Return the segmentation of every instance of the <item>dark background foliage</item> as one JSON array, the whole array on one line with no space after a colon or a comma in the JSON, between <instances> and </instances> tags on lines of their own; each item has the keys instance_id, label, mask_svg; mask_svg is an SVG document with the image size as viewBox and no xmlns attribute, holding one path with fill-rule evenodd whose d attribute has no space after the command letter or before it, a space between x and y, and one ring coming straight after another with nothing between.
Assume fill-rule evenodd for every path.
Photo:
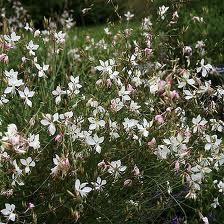
<instances>
[{"instance_id":1,"label":"dark background foliage","mask_svg":"<svg viewBox=\"0 0 224 224\"><path fill-rule=\"evenodd\" d=\"M169 6L173 8L177 8L184 5L186 11L192 10L196 12L200 12L203 8L203 7L207 7L209 11L214 11L212 12L218 15L224 15L224 0L212 0L214 1L206 0L37 0L20 0L23 7L27 10L35 24L40 25L44 17L48 18L53 17L57 15L61 15L65 9L73 11L73 16L76 21L78 25L85 25L103 23L109 20L115 20L119 18L119 15L123 15L123 13L129 10L135 14L137 18L141 18L147 15L151 15L157 12L158 7L163 4ZM10 13L10 9L12 5L12 2L16 2L16 0L0 0L0 6L6 8L7 13ZM82 13L82 9L89 8L91 9L85 14ZM215 21L215 15L211 18ZM209 26L214 26L211 22Z\"/></svg>"}]
</instances>

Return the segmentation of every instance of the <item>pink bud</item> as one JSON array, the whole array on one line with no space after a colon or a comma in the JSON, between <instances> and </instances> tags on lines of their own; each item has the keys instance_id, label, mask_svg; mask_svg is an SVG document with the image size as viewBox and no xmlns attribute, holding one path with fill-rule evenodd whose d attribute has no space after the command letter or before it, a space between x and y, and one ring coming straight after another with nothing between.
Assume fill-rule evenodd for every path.
<instances>
[{"instance_id":1,"label":"pink bud","mask_svg":"<svg viewBox=\"0 0 224 224\"><path fill-rule=\"evenodd\" d=\"M132 180L130 179L126 179L124 182L124 187L130 187L132 184Z\"/></svg>"},{"instance_id":2,"label":"pink bud","mask_svg":"<svg viewBox=\"0 0 224 224\"><path fill-rule=\"evenodd\" d=\"M32 203L29 203L28 206L29 209L31 209L35 207L36 206Z\"/></svg>"},{"instance_id":3,"label":"pink bud","mask_svg":"<svg viewBox=\"0 0 224 224\"><path fill-rule=\"evenodd\" d=\"M99 85L103 83L103 81L104 80L100 79L96 81L96 85Z\"/></svg>"},{"instance_id":4,"label":"pink bud","mask_svg":"<svg viewBox=\"0 0 224 224\"><path fill-rule=\"evenodd\" d=\"M152 52L152 49L150 48L145 48L144 50L146 55L149 56L151 56Z\"/></svg>"},{"instance_id":5,"label":"pink bud","mask_svg":"<svg viewBox=\"0 0 224 224\"><path fill-rule=\"evenodd\" d=\"M0 61L3 61L4 63L8 63L9 59L7 55L3 53L4 54L0 54Z\"/></svg>"},{"instance_id":6,"label":"pink bud","mask_svg":"<svg viewBox=\"0 0 224 224\"><path fill-rule=\"evenodd\" d=\"M62 161L63 166L67 167L71 166L70 165L68 158L64 158Z\"/></svg>"},{"instance_id":7,"label":"pink bud","mask_svg":"<svg viewBox=\"0 0 224 224\"><path fill-rule=\"evenodd\" d=\"M180 168L180 165L178 159L175 163L175 171L178 172Z\"/></svg>"},{"instance_id":8,"label":"pink bud","mask_svg":"<svg viewBox=\"0 0 224 224\"><path fill-rule=\"evenodd\" d=\"M163 92L165 88L166 82L164 80L160 80L158 84L158 88L159 92Z\"/></svg>"},{"instance_id":9,"label":"pink bud","mask_svg":"<svg viewBox=\"0 0 224 224\"><path fill-rule=\"evenodd\" d=\"M148 146L150 147L154 147L156 144L156 139L154 137L152 140L148 142Z\"/></svg>"},{"instance_id":10,"label":"pink bud","mask_svg":"<svg viewBox=\"0 0 224 224\"><path fill-rule=\"evenodd\" d=\"M170 96L171 94L171 99L179 99L180 98L179 94L176 90L172 90L174 91L171 91Z\"/></svg>"},{"instance_id":11,"label":"pink bud","mask_svg":"<svg viewBox=\"0 0 224 224\"><path fill-rule=\"evenodd\" d=\"M171 106L170 108L169 106L167 109L166 107L166 112L171 112L172 110Z\"/></svg>"},{"instance_id":12,"label":"pink bud","mask_svg":"<svg viewBox=\"0 0 224 224\"><path fill-rule=\"evenodd\" d=\"M134 175L135 176L139 176L140 175L140 171L138 167L136 166L138 165L135 165L133 171L132 171Z\"/></svg>"},{"instance_id":13,"label":"pink bud","mask_svg":"<svg viewBox=\"0 0 224 224\"><path fill-rule=\"evenodd\" d=\"M9 49L14 48L9 44L5 43L3 46L4 49L9 50Z\"/></svg>"},{"instance_id":14,"label":"pink bud","mask_svg":"<svg viewBox=\"0 0 224 224\"><path fill-rule=\"evenodd\" d=\"M156 115L155 118L156 121L160 124L164 123L164 119L162 115Z\"/></svg>"},{"instance_id":15,"label":"pink bud","mask_svg":"<svg viewBox=\"0 0 224 224\"><path fill-rule=\"evenodd\" d=\"M172 86L173 82L173 81L174 80L170 79L166 81L167 83L167 85Z\"/></svg>"},{"instance_id":16,"label":"pink bud","mask_svg":"<svg viewBox=\"0 0 224 224\"><path fill-rule=\"evenodd\" d=\"M116 107L116 102L117 101L113 100L111 102L111 108L113 111Z\"/></svg>"},{"instance_id":17,"label":"pink bud","mask_svg":"<svg viewBox=\"0 0 224 224\"><path fill-rule=\"evenodd\" d=\"M128 84L127 89L127 91L133 92L134 90L135 89L131 86L133 85Z\"/></svg>"},{"instance_id":18,"label":"pink bud","mask_svg":"<svg viewBox=\"0 0 224 224\"><path fill-rule=\"evenodd\" d=\"M111 87L112 84L111 79L107 79L106 81L107 85L107 87Z\"/></svg>"},{"instance_id":19,"label":"pink bud","mask_svg":"<svg viewBox=\"0 0 224 224\"><path fill-rule=\"evenodd\" d=\"M97 166L102 169L106 169L107 167L107 166L104 160L100 162L99 162Z\"/></svg>"},{"instance_id":20,"label":"pink bud","mask_svg":"<svg viewBox=\"0 0 224 224\"><path fill-rule=\"evenodd\" d=\"M61 133L57 135L54 139L56 142L61 142L63 135L62 133Z\"/></svg>"}]
</instances>

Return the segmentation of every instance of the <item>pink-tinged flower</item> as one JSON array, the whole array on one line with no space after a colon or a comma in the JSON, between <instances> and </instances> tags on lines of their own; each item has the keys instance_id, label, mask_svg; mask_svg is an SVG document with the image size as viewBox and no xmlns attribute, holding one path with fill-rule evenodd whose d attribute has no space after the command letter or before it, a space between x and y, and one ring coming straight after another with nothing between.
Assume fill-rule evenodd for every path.
<instances>
[{"instance_id":1,"label":"pink-tinged flower","mask_svg":"<svg viewBox=\"0 0 224 224\"><path fill-rule=\"evenodd\" d=\"M0 44L0 47L4 48L3 49L8 51L8 50L13 48L13 46L7 43L3 43L5 44Z\"/></svg>"},{"instance_id":2,"label":"pink-tinged flower","mask_svg":"<svg viewBox=\"0 0 224 224\"><path fill-rule=\"evenodd\" d=\"M173 108L170 107L166 108L166 112L168 112L168 113L172 111L172 109Z\"/></svg>"},{"instance_id":3,"label":"pink-tinged flower","mask_svg":"<svg viewBox=\"0 0 224 224\"><path fill-rule=\"evenodd\" d=\"M31 211L35 206L33 203L29 202L28 206L25 212L23 213L27 213L30 209Z\"/></svg>"},{"instance_id":4,"label":"pink-tinged flower","mask_svg":"<svg viewBox=\"0 0 224 224\"><path fill-rule=\"evenodd\" d=\"M30 202L28 206L29 209L31 209L35 207L35 205L34 204Z\"/></svg>"},{"instance_id":5,"label":"pink-tinged flower","mask_svg":"<svg viewBox=\"0 0 224 224\"><path fill-rule=\"evenodd\" d=\"M70 168L70 163L68 158L63 155L60 158L56 153L55 158L53 158L54 165L55 165L51 170L51 174L53 177L57 177L60 173L63 177L63 175L66 175Z\"/></svg>"},{"instance_id":6,"label":"pink-tinged flower","mask_svg":"<svg viewBox=\"0 0 224 224\"><path fill-rule=\"evenodd\" d=\"M145 48L144 51L146 55L147 56L151 56L153 51L151 48Z\"/></svg>"},{"instance_id":7,"label":"pink-tinged flower","mask_svg":"<svg viewBox=\"0 0 224 224\"><path fill-rule=\"evenodd\" d=\"M171 99L179 99L180 98L179 93L175 90L174 90L170 92Z\"/></svg>"},{"instance_id":8,"label":"pink-tinged flower","mask_svg":"<svg viewBox=\"0 0 224 224\"><path fill-rule=\"evenodd\" d=\"M7 55L3 53L4 54L0 54L0 61L3 61L4 63L8 63L9 59Z\"/></svg>"},{"instance_id":9,"label":"pink-tinged flower","mask_svg":"<svg viewBox=\"0 0 224 224\"><path fill-rule=\"evenodd\" d=\"M190 56L192 55L192 48L189 46L185 46L183 49L183 55Z\"/></svg>"},{"instance_id":10,"label":"pink-tinged flower","mask_svg":"<svg viewBox=\"0 0 224 224\"><path fill-rule=\"evenodd\" d=\"M132 180L130 179L126 179L123 184L125 186L123 187L128 187L132 186Z\"/></svg>"},{"instance_id":11,"label":"pink-tinged flower","mask_svg":"<svg viewBox=\"0 0 224 224\"><path fill-rule=\"evenodd\" d=\"M156 145L156 139L154 137L152 140L147 143L149 147L155 147Z\"/></svg>"},{"instance_id":12,"label":"pink-tinged flower","mask_svg":"<svg viewBox=\"0 0 224 224\"><path fill-rule=\"evenodd\" d=\"M56 142L61 142L64 135L65 134L61 133L57 135L56 136L54 139Z\"/></svg>"},{"instance_id":13,"label":"pink-tinged flower","mask_svg":"<svg viewBox=\"0 0 224 224\"><path fill-rule=\"evenodd\" d=\"M177 172L178 172L180 168L180 164L178 160L175 162L175 166L174 170Z\"/></svg>"},{"instance_id":14,"label":"pink-tinged flower","mask_svg":"<svg viewBox=\"0 0 224 224\"><path fill-rule=\"evenodd\" d=\"M157 115L156 114L155 119L159 124L163 124L164 123L164 119L162 115Z\"/></svg>"},{"instance_id":15,"label":"pink-tinged flower","mask_svg":"<svg viewBox=\"0 0 224 224\"><path fill-rule=\"evenodd\" d=\"M96 85L100 85L104 82L102 81L104 80L100 79L96 81Z\"/></svg>"},{"instance_id":16,"label":"pink-tinged flower","mask_svg":"<svg viewBox=\"0 0 224 224\"><path fill-rule=\"evenodd\" d=\"M166 81L162 80L160 80L158 84L158 90L159 92L163 92L165 88L166 83L167 85Z\"/></svg>"},{"instance_id":17,"label":"pink-tinged flower","mask_svg":"<svg viewBox=\"0 0 224 224\"><path fill-rule=\"evenodd\" d=\"M141 173L138 167L136 166L138 165L135 165L133 171L132 171L135 177L136 176L140 176Z\"/></svg>"},{"instance_id":18,"label":"pink-tinged flower","mask_svg":"<svg viewBox=\"0 0 224 224\"><path fill-rule=\"evenodd\" d=\"M128 84L127 89L127 91L130 91L130 93L136 90L131 86L133 85Z\"/></svg>"},{"instance_id":19,"label":"pink-tinged flower","mask_svg":"<svg viewBox=\"0 0 224 224\"><path fill-rule=\"evenodd\" d=\"M98 167L104 170L107 168L107 165L105 161L104 160L100 162L97 164Z\"/></svg>"},{"instance_id":20,"label":"pink-tinged flower","mask_svg":"<svg viewBox=\"0 0 224 224\"><path fill-rule=\"evenodd\" d=\"M107 79L106 82L108 88L111 87L112 84L111 79Z\"/></svg>"}]
</instances>

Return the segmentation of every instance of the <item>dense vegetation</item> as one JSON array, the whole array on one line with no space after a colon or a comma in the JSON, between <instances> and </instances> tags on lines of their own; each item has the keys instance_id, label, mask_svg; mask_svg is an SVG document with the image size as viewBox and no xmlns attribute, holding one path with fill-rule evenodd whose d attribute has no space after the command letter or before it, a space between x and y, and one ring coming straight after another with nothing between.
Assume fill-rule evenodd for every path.
<instances>
[{"instance_id":1,"label":"dense vegetation","mask_svg":"<svg viewBox=\"0 0 224 224\"><path fill-rule=\"evenodd\" d=\"M129 1L128 7L124 1L115 1L107 3L108 9L104 10L102 1L40 1L19 2L2 2L1 13L0 60L0 207L0 223L84 223L144 223L196 224L221 223L224 217L222 212L224 185L223 173L224 153L223 131L224 79L222 73L217 72L217 65L224 62L223 38L224 38L222 1L215 0L212 5L207 1L145 1L150 10L146 18L143 13L137 1ZM91 27L75 27L75 18L82 23L99 24ZM82 10L86 8L85 20ZM67 7L75 11L64 11Z\"/></svg>"}]
</instances>

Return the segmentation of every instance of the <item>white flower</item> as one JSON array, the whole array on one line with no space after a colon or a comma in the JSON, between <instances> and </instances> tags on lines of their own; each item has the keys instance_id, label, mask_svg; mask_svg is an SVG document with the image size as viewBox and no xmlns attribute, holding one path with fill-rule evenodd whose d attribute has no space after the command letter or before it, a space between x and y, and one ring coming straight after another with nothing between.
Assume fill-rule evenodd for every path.
<instances>
[{"instance_id":1,"label":"white flower","mask_svg":"<svg viewBox=\"0 0 224 224\"><path fill-rule=\"evenodd\" d=\"M112 31L111 33L108 27L105 27L104 30L106 34L107 35L111 35L112 33Z\"/></svg>"},{"instance_id":2,"label":"white flower","mask_svg":"<svg viewBox=\"0 0 224 224\"><path fill-rule=\"evenodd\" d=\"M104 185L106 185L107 181L106 183L106 180L103 180L99 177L98 176L96 182L91 182L91 183L95 188L98 192L99 191L102 190Z\"/></svg>"},{"instance_id":3,"label":"white flower","mask_svg":"<svg viewBox=\"0 0 224 224\"><path fill-rule=\"evenodd\" d=\"M79 76L75 77L75 78L72 76L70 76L70 81L72 81L68 83L68 85L69 89L67 91L68 95L77 94L81 91L79 89L83 86L79 84Z\"/></svg>"},{"instance_id":4,"label":"white flower","mask_svg":"<svg viewBox=\"0 0 224 224\"><path fill-rule=\"evenodd\" d=\"M55 39L57 44L63 44L65 41L66 33L64 33L61 31L59 32L54 34Z\"/></svg>"},{"instance_id":5,"label":"white flower","mask_svg":"<svg viewBox=\"0 0 224 224\"><path fill-rule=\"evenodd\" d=\"M103 143L104 139L104 137L98 137L97 134L93 134L95 135L93 137L89 135L90 136L86 136L86 143L91 146L94 146L96 151L96 152L101 153L101 148L100 144Z\"/></svg>"},{"instance_id":6,"label":"white flower","mask_svg":"<svg viewBox=\"0 0 224 224\"><path fill-rule=\"evenodd\" d=\"M89 117L88 119L91 124L90 123L89 130L93 130L98 129L101 127L105 127L105 121L103 120L99 120L93 117Z\"/></svg>"},{"instance_id":7,"label":"white flower","mask_svg":"<svg viewBox=\"0 0 224 224\"><path fill-rule=\"evenodd\" d=\"M59 117L58 113L56 113L52 116L51 114L47 114L43 116L44 118L45 119L41 120L41 124L45 126L48 126L48 130L50 133L50 135L54 135L56 131L56 128L54 122L57 122L59 118Z\"/></svg>"},{"instance_id":8,"label":"white flower","mask_svg":"<svg viewBox=\"0 0 224 224\"><path fill-rule=\"evenodd\" d=\"M32 40L27 44L29 45L26 45L27 50L29 50L29 54L34 56L35 54L34 50L35 52L39 47L39 45L35 45Z\"/></svg>"},{"instance_id":9,"label":"white flower","mask_svg":"<svg viewBox=\"0 0 224 224\"><path fill-rule=\"evenodd\" d=\"M168 139L165 139L163 140L165 144L169 147L170 150L178 154L175 156L179 156L182 157L186 155L187 153L187 147L186 143L190 142L189 141L189 137L185 137L185 139L179 132L178 135L175 137L173 136Z\"/></svg>"},{"instance_id":10,"label":"white flower","mask_svg":"<svg viewBox=\"0 0 224 224\"><path fill-rule=\"evenodd\" d=\"M34 30L30 27L29 23L26 23L24 27L25 30L28 31L32 32Z\"/></svg>"},{"instance_id":11,"label":"white flower","mask_svg":"<svg viewBox=\"0 0 224 224\"><path fill-rule=\"evenodd\" d=\"M7 76L8 86L5 90L4 93L6 94L10 93L14 94L15 92L16 87L19 87L23 85L24 84L22 80L17 78L18 72L14 72L13 70L10 70L9 74L8 72L5 72L6 76Z\"/></svg>"},{"instance_id":12,"label":"white flower","mask_svg":"<svg viewBox=\"0 0 224 224\"><path fill-rule=\"evenodd\" d=\"M137 104L139 103L137 103L132 100L130 104L130 111L137 112L135 113L140 113L138 109L142 107Z\"/></svg>"},{"instance_id":13,"label":"white flower","mask_svg":"<svg viewBox=\"0 0 224 224\"><path fill-rule=\"evenodd\" d=\"M188 90L183 90L184 95L185 94L184 98L187 100L189 100L195 97L196 92L194 91L192 92Z\"/></svg>"},{"instance_id":14,"label":"white flower","mask_svg":"<svg viewBox=\"0 0 224 224\"><path fill-rule=\"evenodd\" d=\"M55 178L61 171L62 175L66 174L70 167L70 164L68 158L63 156L59 157L56 153L55 158L53 158L53 162L55 166L51 169L51 176L52 174Z\"/></svg>"},{"instance_id":15,"label":"white flower","mask_svg":"<svg viewBox=\"0 0 224 224\"><path fill-rule=\"evenodd\" d=\"M4 104L8 103L9 101L6 97L6 95L2 95L1 97L0 95L0 106L2 106Z\"/></svg>"},{"instance_id":16,"label":"white flower","mask_svg":"<svg viewBox=\"0 0 224 224\"><path fill-rule=\"evenodd\" d=\"M29 157L26 159L20 159L21 164L25 166L25 173L29 173L31 171L30 168L31 167L35 167L35 162L31 159L33 158Z\"/></svg>"},{"instance_id":17,"label":"white flower","mask_svg":"<svg viewBox=\"0 0 224 224\"><path fill-rule=\"evenodd\" d=\"M138 124L138 120L134 119L125 118L123 123L122 123L124 127L126 130L126 131L130 131L128 130L135 128Z\"/></svg>"},{"instance_id":18,"label":"white flower","mask_svg":"<svg viewBox=\"0 0 224 224\"><path fill-rule=\"evenodd\" d=\"M145 136L143 137L148 137L149 133L148 129L152 126L152 122L148 123L148 121L144 118L142 123L141 124L137 124L137 126L141 135Z\"/></svg>"},{"instance_id":19,"label":"white flower","mask_svg":"<svg viewBox=\"0 0 224 224\"><path fill-rule=\"evenodd\" d=\"M18 76L18 72L16 71L13 70L15 69L10 69L10 71L5 71L5 76L8 78L17 77Z\"/></svg>"},{"instance_id":20,"label":"white flower","mask_svg":"<svg viewBox=\"0 0 224 224\"><path fill-rule=\"evenodd\" d=\"M147 30L153 25L149 17L148 18L144 18L142 22L142 26L143 30Z\"/></svg>"},{"instance_id":21,"label":"white flower","mask_svg":"<svg viewBox=\"0 0 224 224\"><path fill-rule=\"evenodd\" d=\"M167 146L163 145L159 145L156 152L157 156L161 159L167 159L167 157L170 153L171 152L169 148Z\"/></svg>"},{"instance_id":22,"label":"white flower","mask_svg":"<svg viewBox=\"0 0 224 224\"><path fill-rule=\"evenodd\" d=\"M178 88L182 88L186 86L187 84L192 85L196 84L195 83L194 79L190 79L190 73L187 71L186 71L182 74L184 75L180 78L180 82L178 79Z\"/></svg>"},{"instance_id":23,"label":"white flower","mask_svg":"<svg viewBox=\"0 0 224 224\"><path fill-rule=\"evenodd\" d=\"M204 59L202 59L200 63L201 67L198 67L197 69L197 73L200 73L201 71L202 76L205 77L206 77L208 73L212 70L213 70L213 68L210 64L206 64L205 66L204 62L205 64Z\"/></svg>"},{"instance_id":24,"label":"white flower","mask_svg":"<svg viewBox=\"0 0 224 224\"><path fill-rule=\"evenodd\" d=\"M60 113L59 118L64 121L65 124L68 124L69 121L73 116L74 115L72 111L68 111L68 112L63 113L65 114L61 114Z\"/></svg>"},{"instance_id":25,"label":"white flower","mask_svg":"<svg viewBox=\"0 0 224 224\"><path fill-rule=\"evenodd\" d=\"M165 18L165 14L169 8L170 7L165 7L164 5L160 7L159 8L158 14L160 15L160 16L163 21Z\"/></svg>"},{"instance_id":26,"label":"white flower","mask_svg":"<svg viewBox=\"0 0 224 224\"><path fill-rule=\"evenodd\" d=\"M100 64L100 66L96 66L96 68L97 70L102 72L103 73L107 73L111 74L112 73L112 69L115 63L113 59L110 59L104 62L101 60L99 60Z\"/></svg>"},{"instance_id":27,"label":"white flower","mask_svg":"<svg viewBox=\"0 0 224 224\"><path fill-rule=\"evenodd\" d=\"M115 98L117 99L112 99L111 102L111 108L116 111L117 111L121 110L124 106L123 102L119 99L121 98Z\"/></svg>"},{"instance_id":28,"label":"white flower","mask_svg":"<svg viewBox=\"0 0 224 224\"><path fill-rule=\"evenodd\" d=\"M222 142L222 140L217 138L217 135L211 135L213 136L206 135L205 138L207 142L207 143L204 148L205 148L206 151L210 150L214 150L218 149L220 145Z\"/></svg>"},{"instance_id":29,"label":"white flower","mask_svg":"<svg viewBox=\"0 0 224 224\"><path fill-rule=\"evenodd\" d=\"M115 161L113 161L111 162L109 167L108 170L109 173L114 175L115 177L115 179L122 173L126 170L127 167L126 166L122 166L121 163L121 161L119 160Z\"/></svg>"},{"instance_id":30,"label":"white flower","mask_svg":"<svg viewBox=\"0 0 224 224\"><path fill-rule=\"evenodd\" d=\"M13 178L12 185L15 186L16 184L16 182L19 186L23 186L24 184L22 180L21 181L22 171L17 164L17 162L15 159L12 164L13 164L14 168L15 166L14 173L12 175L12 180Z\"/></svg>"},{"instance_id":31,"label":"white flower","mask_svg":"<svg viewBox=\"0 0 224 224\"><path fill-rule=\"evenodd\" d=\"M16 214L14 213L15 207L15 206L16 205L12 204L5 203L5 209L2 209L1 212L6 218L7 216L7 219L12 221L14 222L16 218Z\"/></svg>"},{"instance_id":32,"label":"white flower","mask_svg":"<svg viewBox=\"0 0 224 224\"><path fill-rule=\"evenodd\" d=\"M204 224L209 224L209 222L207 217L202 217L202 222L203 220Z\"/></svg>"},{"instance_id":33,"label":"white flower","mask_svg":"<svg viewBox=\"0 0 224 224\"><path fill-rule=\"evenodd\" d=\"M119 90L118 94L121 98L123 103L124 102L131 100L130 96L128 95L132 92L128 91L126 91L124 86L122 86L120 92Z\"/></svg>"},{"instance_id":34,"label":"white flower","mask_svg":"<svg viewBox=\"0 0 224 224\"><path fill-rule=\"evenodd\" d=\"M55 102L57 104L59 104L61 101L61 96L67 93L65 92L67 91L62 90L60 86L58 86L57 85L56 90L52 91L52 93L55 97L56 95Z\"/></svg>"},{"instance_id":35,"label":"white flower","mask_svg":"<svg viewBox=\"0 0 224 224\"><path fill-rule=\"evenodd\" d=\"M40 64L35 63L35 65L38 70L38 77L45 77L46 76L45 72L49 69L49 65L42 64L44 65L42 66L38 65Z\"/></svg>"},{"instance_id":36,"label":"white flower","mask_svg":"<svg viewBox=\"0 0 224 224\"><path fill-rule=\"evenodd\" d=\"M39 135L40 134L34 135L30 134L29 139L28 137L28 142L29 146L33 148L34 149L39 149L40 148Z\"/></svg>"},{"instance_id":37,"label":"white flower","mask_svg":"<svg viewBox=\"0 0 224 224\"><path fill-rule=\"evenodd\" d=\"M200 86L197 92L200 93L204 94L205 93L209 91L210 89L211 91L211 80L207 81L206 82L205 80L204 85L200 85Z\"/></svg>"},{"instance_id":38,"label":"white flower","mask_svg":"<svg viewBox=\"0 0 224 224\"><path fill-rule=\"evenodd\" d=\"M207 122L203 117L203 120L199 114L197 117L192 119L193 127L193 133L199 132L203 130L204 128L205 130L205 124L206 126Z\"/></svg>"},{"instance_id":39,"label":"white flower","mask_svg":"<svg viewBox=\"0 0 224 224\"><path fill-rule=\"evenodd\" d=\"M219 192L222 193L224 192L224 182L220 181L219 182L217 185L218 189L219 187Z\"/></svg>"},{"instance_id":40,"label":"white flower","mask_svg":"<svg viewBox=\"0 0 224 224\"><path fill-rule=\"evenodd\" d=\"M123 15L126 17L127 21L131 20L134 16L134 14L131 14L129 10L126 14Z\"/></svg>"},{"instance_id":41,"label":"white flower","mask_svg":"<svg viewBox=\"0 0 224 224\"><path fill-rule=\"evenodd\" d=\"M4 39L11 45L12 45L19 40L20 40L21 37L19 36L17 36L15 32L12 32L11 35L4 35Z\"/></svg>"},{"instance_id":42,"label":"white flower","mask_svg":"<svg viewBox=\"0 0 224 224\"><path fill-rule=\"evenodd\" d=\"M81 195L81 197L86 197L88 193L92 191L92 188L91 187L87 187L85 186L89 183L85 183L87 182L81 184L79 179L78 178L75 182L75 189L77 193Z\"/></svg>"},{"instance_id":43,"label":"white flower","mask_svg":"<svg viewBox=\"0 0 224 224\"><path fill-rule=\"evenodd\" d=\"M218 199L218 196L216 199L215 197L212 204L211 202L211 207L216 208L219 206L220 206Z\"/></svg>"},{"instance_id":44,"label":"white flower","mask_svg":"<svg viewBox=\"0 0 224 224\"><path fill-rule=\"evenodd\" d=\"M224 122L220 120L220 121L215 120L217 119L210 119L210 122L212 127L212 131L216 131L216 130L220 132L222 132L224 128Z\"/></svg>"},{"instance_id":45,"label":"white flower","mask_svg":"<svg viewBox=\"0 0 224 224\"><path fill-rule=\"evenodd\" d=\"M21 98L24 99L26 104L30 107L32 107L32 102L28 99L32 97L33 97L35 92L33 91L31 91L27 88L29 87L25 87L24 91L18 91Z\"/></svg>"}]
</instances>

